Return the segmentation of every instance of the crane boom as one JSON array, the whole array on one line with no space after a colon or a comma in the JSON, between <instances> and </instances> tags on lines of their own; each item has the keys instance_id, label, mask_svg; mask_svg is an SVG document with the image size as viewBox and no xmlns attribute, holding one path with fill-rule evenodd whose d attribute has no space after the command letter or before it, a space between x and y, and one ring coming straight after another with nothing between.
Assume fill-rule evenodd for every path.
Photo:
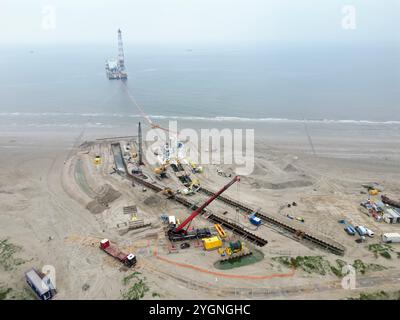
<instances>
[{"instance_id":1,"label":"crane boom","mask_svg":"<svg viewBox=\"0 0 400 320\"><path fill-rule=\"evenodd\" d=\"M240 177L239 176L235 176L230 182L213 195L201 206L191 213L191 215L182 223L176 228L173 231L176 233L178 233L189 223L205 208L220 195L236 182L240 181Z\"/></svg>"}]
</instances>

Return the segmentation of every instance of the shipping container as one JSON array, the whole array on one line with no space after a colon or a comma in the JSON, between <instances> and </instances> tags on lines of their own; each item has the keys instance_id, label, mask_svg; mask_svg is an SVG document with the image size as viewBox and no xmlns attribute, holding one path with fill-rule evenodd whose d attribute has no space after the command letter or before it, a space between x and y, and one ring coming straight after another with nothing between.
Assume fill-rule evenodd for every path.
<instances>
[{"instance_id":1,"label":"shipping container","mask_svg":"<svg viewBox=\"0 0 400 320\"><path fill-rule=\"evenodd\" d=\"M204 249L207 250L211 250L220 248L222 245L222 241L219 237L215 236L216 237L207 238L203 239Z\"/></svg>"}]
</instances>

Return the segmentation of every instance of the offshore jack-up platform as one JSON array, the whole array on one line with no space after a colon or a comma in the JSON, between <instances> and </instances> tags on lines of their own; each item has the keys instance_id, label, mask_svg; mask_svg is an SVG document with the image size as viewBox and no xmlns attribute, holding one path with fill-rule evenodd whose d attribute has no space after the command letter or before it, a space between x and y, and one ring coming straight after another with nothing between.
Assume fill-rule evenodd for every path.
<instances>
[{"instance_id":1,"label":"offshore jack-up platform","mask_svg":"<svg viewBox=\"0 0 400 320\"><path fill-rule=\"evenodd\" d=\"M128 75L125 69L124 55L122 37L121 31L119 28L118 33L118 59L113 58L106 61L106 66L105 66L107 78L111 80L114 79L127 79Z\"/></svg>"}]
</instances>

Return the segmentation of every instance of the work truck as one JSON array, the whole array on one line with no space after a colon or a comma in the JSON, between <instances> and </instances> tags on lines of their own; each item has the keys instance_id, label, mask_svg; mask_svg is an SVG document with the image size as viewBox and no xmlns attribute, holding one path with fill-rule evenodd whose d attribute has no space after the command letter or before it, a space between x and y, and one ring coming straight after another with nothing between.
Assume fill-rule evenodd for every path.
<instances>
[{"instance_id":1,"label":"work truck","mask_svg":"<svg viewBox=\"0 0 400 320\"><path fill-rule=\"evenodd\" d=\"M137 261L135 255L131 253L127 254L123 252L115 245L110 243L109 239L104 239L100 241L100 248L108 254L123 263L126 267L131 267L135 265Z\"/></svg>"}]
</instances>

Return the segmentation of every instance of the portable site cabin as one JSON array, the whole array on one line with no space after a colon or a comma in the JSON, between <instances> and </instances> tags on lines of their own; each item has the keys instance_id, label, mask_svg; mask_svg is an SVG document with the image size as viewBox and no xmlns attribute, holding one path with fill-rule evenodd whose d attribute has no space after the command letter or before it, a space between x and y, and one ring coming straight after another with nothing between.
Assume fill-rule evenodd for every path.
<instances>
[{"instance_id":1,"label":"portable site cabin","mask_svg":"<svg viewBox=\"0 0 400 320\"><path fill-rule=\"evenodd\" d=\"M49 277L46 276L42 277L33 269L32 269L25 273L26 283L27 281L27 283L39 299L44 300L48 300L53 298L56 293L56 291Z\"/></svg>"},{"instance_id":2,"label":"portable site cabin","mask_svg":"<svg viewBox=\"0 0 400 320\"><path fill-rule=\"evenodd\" d=\"M386 233L382 235L382 241L385 243L400 243L400 234L398 233Z\"/></svg>"},{"instance_id":3,"label":"portable site cabin","mask_svg":"<svg viewBox=\"0 0 400 320\"><path fill-rule=\"evenodd\" d=\"M169 224L172 225L176 225L176 217L174 216L169 216L168 219Z\"/></svg>"},{"instance_id":4,"label":"portable site cabin","mask_svg":"<svg viewBox=\"0 0 400 320\"><path fill-rule=\"evenodd\" d=\"M262 222L260 218L256 217L255 215L251 215L249 218L249 220L252 224L256 226L260 226Z\"/></svg>"},{"instance_id":5,"label":"portable site cabin","mask_svg":"<svg viewBox=\"0 0 400 320\"><path fill-rule=\"evenodd\" d=\"M396 223L400 223L400 213L396 210L392 208L388 208L390 209L386 209L386 211L383 216L384 221L387 223L392 224Z\"/></svg>"}]
</instances>

